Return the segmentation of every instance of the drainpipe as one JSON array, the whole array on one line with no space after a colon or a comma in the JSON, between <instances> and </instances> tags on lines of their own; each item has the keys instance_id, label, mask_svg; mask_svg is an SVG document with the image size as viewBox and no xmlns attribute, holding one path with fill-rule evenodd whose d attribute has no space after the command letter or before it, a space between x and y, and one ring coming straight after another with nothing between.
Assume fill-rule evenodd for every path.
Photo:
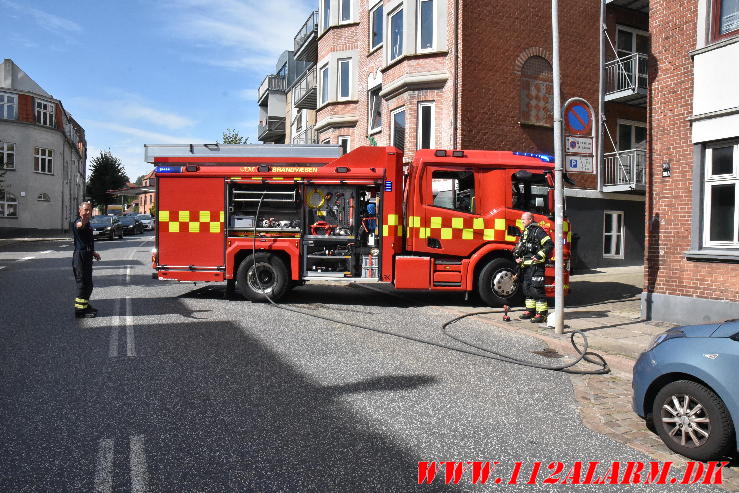
<instances>
[{"instance_id":1,"label":"drainpipe","mask_svg":"<svg viewBox=\"0 0 739 493\"><path fill-rule=\"evenodd\" d=\"M458 108L458 89L459 85L458 76L459 53L458 55L459 45L459 6L460 0L455 0L454 13L454 54L453 97L453 137L452 148L456 149L461 147L461 141L458 146L458 117L459 113Z\"/></svg>"},{"instance_id":2,"label":"drainpipe","mask_svg":"<svg viewBox=\"0 0 739 493\"><path fill-rule=\"evenodd\" d=\"M599 53L599 88L598 119L599 123L597 135L597 148L596 153L598 166L596 167L597 191L602 192L603 188L604 158L603 128L605 124L604 106L605 92L605 40L606 0L601 0L600 5Z\"/></svg>"}]
</instances>

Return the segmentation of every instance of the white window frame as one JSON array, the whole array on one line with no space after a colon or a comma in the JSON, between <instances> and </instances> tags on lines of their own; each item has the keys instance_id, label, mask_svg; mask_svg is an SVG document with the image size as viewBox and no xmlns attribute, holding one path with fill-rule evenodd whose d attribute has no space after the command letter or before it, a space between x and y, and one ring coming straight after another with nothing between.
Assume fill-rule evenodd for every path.
<instances>
[{"instance_id":1,"label":"white window frame","mask_svg":"<svg viewBox=\"0 0 739 493\"><path fill-rule=\"evenodd\" d=\"M403 106L393 110L390 114L390 141L389 145L394 146L395 144L395 115L400 112L405 112L405 131L407 136L408 121L407 117L406 108ZM403 147L404 148L400 150L405 150L405 135L404 138Z\"/></svg>"},{"instance_id":2,"label":"white window frame","mask_svg":"<svg viewBox=\"0 0 739 493\"><path fill-rule=\"evenodd\" d=\"M320 32L323 32L327 30L331 27L331 0L321 0L320 17Z\"/></svg>"},{"instance_id":3,"label":"white window frame","mask_svg":"<svg viewBox=\"0 0 739 493\"><path fill-rule=\"evenodd\" d=\"M15 154L16 144L12 143L0 142L0 163L2 163L1 169L15 169ZM8 156L13 156L12 162L13 160L12 166L8 166ZM12 150L8 149L12 146Z\"/></svg>"},{"instance_id":4,"label":"white window frame","mask_svg":"<svg viewBox=\"0 0 739 493\"><path fill-rule=\"evenodd\" d=\"M352 58L343 58L337 60L337 100L342 101L346 100L350 100L352 96ZM342 64L347 64L347 75L346 86L347 92L346 96L342 96L342 84L345 82L342 77Z\"/></svg>"},{"instance_id":5,"label":"white window frame","mask_svg":"<svg viewBox=\"0 0 739 493\"><path fill-rule=\"evenodd\" d=\"M18 218L18 203L17 199L14 195L9 192L5 191L0 191L0 217L5 218ZM8 208L11 204L15 206L15 210L13 215L8 215Z\"/></svg>"},{"instance_id":6,"label":"white window frame","mask_svg":"<svg viewBox=\"0 0 739 493\"><path fill-rule=\"evenodd\" d=\"M418 0L417 7L417 29L416 49L418 53L431 52L436 50L437 40L437 17L436 0ZM422 10L421 5L426 2L431 2L432 7L432 18L431 20L432 36L431 46L427 48L422 48L421 44L422 26L422 20L421 16Z\"/></svg>"},{"instance_id":7,"label":"white window frame","mask_svg":"<svg viewBox=\"0 0 739 493\"><path fill-rule=\"evenodd\" d=\"M381 90L381 86L377 86L369 89L368 92L368 134L376 133L382 130L382 97L380 94ZM376 102L379 107L380 119L379 126L373 127L373 118L375 113L375 109L377 109L373 107L373 100L372 95L373 91L377 93L377 97Z\"/></svg>"},{"instance_id":8,"label":"white window frame","mask_svg":"<svg viewBox=\"0 0 739 493\"><path fill-rule=\"evenodd\" d=\"M619 119L617 120L616 137L616 144L617 148L620 148L620 131L619 127L622 125L647 129L647 125L646 122ZM639 149L643 150L647 147L643 147L640 148L636 147L635 133L632 129L631 136L631 141L629 144L629 150ZM644 145L646 146L646 140ZM624 152L623 150L618 152Z\"/></svg>"},{"instance_id":9,"label":"white window frame","mask_svg":"<svg viewBox=\"0 0 739 493\"><path fill-rule=\"evenodd\" d=\"M423 122L422 115L422 108L426 107L430 107L431 111L430 112L431 117L430 120L430 141L428 149L435 149L435 101L422 101L418 102L417 111L417 149L421 149L422 141L422 126Z\"/></svg>"},{"instance_id":10,"label":"white window frame","mask_svg":"<svg viewBox=\"0 0 739 493\"><path fill-rule=\"evenodd\" d=\"M625 228L624 211L605 210L603 218L603 247L602 251L604 251L607 240L610 241L611 251L615 251L617 243L616 240L620 236L620 252L609 254L603 253L603 258L622 259L624 258L625 246ZM616 217L620 216L620 231L606 231L606 218L609 214L613 216L612 225L618 224Z\"/></svg>"},{"instance_id":11,"label":"white window frame","mask_svg":"<svg viewBox=\"0 0 739 493\"><path fill-rule=\"evenodd\" d=\"M403 7L401 6L387 14L387 21L385 25L386 29L386 35L388 38L387 42L388 50L387 49L388 64L398 59L404 55L404 44L405 30L406 26L404 25L405 21L405 13ZM400 13L403 15L403 22L401 22L400 45L400 49L398 55L393 57L392 23L392 18Z\"/></svg>"},{"instance_id":12,"label":"white window frame","mask_svg":"<svg viewBox=\"0 0 739 493\"><path fill-rule=\"evenodd\" d=\"M352 9L353 0L338 0L339 4L339 24L347 23L351 23L353 18L352 13L353 7ZM348 3L348 11L349 9L348 15L346 19L344 17L346 13L344 7L345 2Z\"/></svg>"},{"instance_id":13,"label":"white window frame","mask_svg":"<svg viewBox=\"0 0 739 493\"><path fill-rule=\"evenodd\" d=\"M649 32L627 26L621 25L616 25L616 33L615 46L617 55L620 50L618 41L618 32L619 30L631 33L633 36L630 50L630 54L637 53L636 49L637 45L637 36L641 36L646 37L649 43L651 43L651 38Z\"/></svg>"},{"instance_id":14,"label":"white window frame","mask_svg":"<svg viewBox=\"0 0 739 493\"><path fill-rule=\"evenodd\" d=\"M53 157L54 151L51 149L38 147L34 147L34 172L42 174L53 174Z\"/></svg>"},{"instance_id":15,"label":"white window frame","mask_svg":"<svg viewBox=\"0 0 739 493\"><path fill-rule=\"evenodd\" d=\"M14 120L17 119L17 110L18 100L17 95L13 94L0 92L0 119ZM8 110L12 109L12 113L13 114Z\"/></svg>"},{"instance_id":16,"label":"white window frame","mask_svg":"<svg viewBox=\"0 0 739 493\"><path fill-rule=\"evenodd\" d=\"M327 63L319 69L319 88L320 102L319 106L322 106L330 101L330 91L329 93L330 85L330 79L329 64ZM324 73L326 74L324 77Z\"/></svg>"},{"instance_id":17,"label":"white window frame","mask_svg":"<svg viewBox=\"0 0 739 493\"><path fill-rule=\"evenodd\" d=\"M704 189L703 208L704 212L703 231L703 245L707 247L739 248L739 143L738 141L713 144L707 147L705 152L704 181ZM730 185L734 185L735 198L734 201L734 228L733 235L734 241L710 241L711 212L711 189L716 186L723 185ZM733 147L733 168L732 173L716 175L712 175L712 153L714 148L721 148L724 147Z\"/></svg>"},{"instance_id":18,"label":"white window frame","mask_svg":"<svg viewBox=\"0 0 739 493\"><path fill-rule=\"evenodd\" d=\"M343 135L338 137L338 144L343 147L345 142L346 144L345 150L346 149L345 153L347 153L351 150L350 148L351 140L350 136L347 136Z\"/></svg>"},{"instance_id":19,"label":"white window frame","mask_svg":"<svg viewBox=\"0 0 739 493\"><path fill-rule=\"evenodd\" d=\"M369 10L369 52L373 51L383 45L385 32L384 27L384 6L383 2L380 2ZM380 25L380 31L379 42L375 45L373 45L373 34L375 23L375 14L378 10L382 10L379 17Z\"/></svg>"},{"instance_id":20,"label":"white window frame","mask_svg":"<svg viewBox=\"0 0 739 493\"><path fill-rule=\"evenodd\" d=\"M39 99L35 99L35 113L36 123L44 126L55 127L55 104L50 101Z\"/></svg>"}]
</instances>

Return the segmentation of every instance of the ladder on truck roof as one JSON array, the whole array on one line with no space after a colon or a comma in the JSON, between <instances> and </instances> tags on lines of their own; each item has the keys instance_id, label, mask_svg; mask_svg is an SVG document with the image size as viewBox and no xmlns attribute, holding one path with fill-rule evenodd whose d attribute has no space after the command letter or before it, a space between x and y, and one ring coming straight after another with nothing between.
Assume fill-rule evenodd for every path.
<instances>
[{"instance_id":1,"label":"ladder on truck roof","mask_svg":"<svg viewBox=\"0 0 739 493\"><path fill-rule=\"evenodd\" d=\"M145 144L145 161L153 164L156 157L179 157L183 158L196 157L234 157L257 158L325 158L334 159L342 156L342 147L338 145L304 145L272 144L268 145L258 144L173 144L151 145Z\"/></svg>"}]
</instances>

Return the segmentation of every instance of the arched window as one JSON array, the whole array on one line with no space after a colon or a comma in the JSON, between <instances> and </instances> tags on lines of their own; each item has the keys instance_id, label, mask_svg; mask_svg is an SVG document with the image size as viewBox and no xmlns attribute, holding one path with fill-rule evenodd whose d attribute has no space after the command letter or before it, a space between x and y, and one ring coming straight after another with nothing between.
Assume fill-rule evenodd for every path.
<instances>
[{"instance_id":1,"label":"arched window","mask_svg":"<svg viewBox=\"0 0 739 493\"><path fill-rule=\"evenodd\" d=\"M44 201L48 202L51 200L49 195L46 193L40 193L37 198L38 201Z\"/></svg>"},{"instance_id":2,"label":"arched window","mask_svg":"<svg viewBox=\"0 0 739 493\"><path fill-rule=\"evenodd\" d=\"M4 192L0 191L0 217L17 217L17 205L18 205L16 197L12 193Z\"/></svg>"},{"instance_id":3,"label":"arched window","mask_svg":"<svg viewBox=\"0 0 739 493\"><path fill-rule=\"evenodd\" d=\"M521 73L520 106L520 123L553 127L553 84L552 67L546 59L540 56L530 56L522 66Z\"/></svg>"}]
</instances>

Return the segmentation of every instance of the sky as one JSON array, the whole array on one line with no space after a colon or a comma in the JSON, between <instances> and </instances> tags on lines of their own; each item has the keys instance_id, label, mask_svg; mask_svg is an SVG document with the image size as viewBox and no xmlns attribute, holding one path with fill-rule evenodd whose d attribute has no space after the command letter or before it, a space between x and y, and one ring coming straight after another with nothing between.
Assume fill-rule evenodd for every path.
<instances>
[{"instance_id":1,"label":"sky","mask_svg":"<svg viewBox=\"0 0 739 493\"><path fill-rule=\"evenodd\" d=\"M131 181L151 170L152 166L144 161L144 144L209 143L220 141L225 130L232 127L255 144L258 119L256 91L265 76L273 72L281 51L292 49L294 37L318 3L314 0L0 0L0 9L3 13L1 49L2 58L10 58L32 79L61 103L85 129L88 148L88 176L91 159L108 150L122 161Z\"/></svg>"}]
</instances>

